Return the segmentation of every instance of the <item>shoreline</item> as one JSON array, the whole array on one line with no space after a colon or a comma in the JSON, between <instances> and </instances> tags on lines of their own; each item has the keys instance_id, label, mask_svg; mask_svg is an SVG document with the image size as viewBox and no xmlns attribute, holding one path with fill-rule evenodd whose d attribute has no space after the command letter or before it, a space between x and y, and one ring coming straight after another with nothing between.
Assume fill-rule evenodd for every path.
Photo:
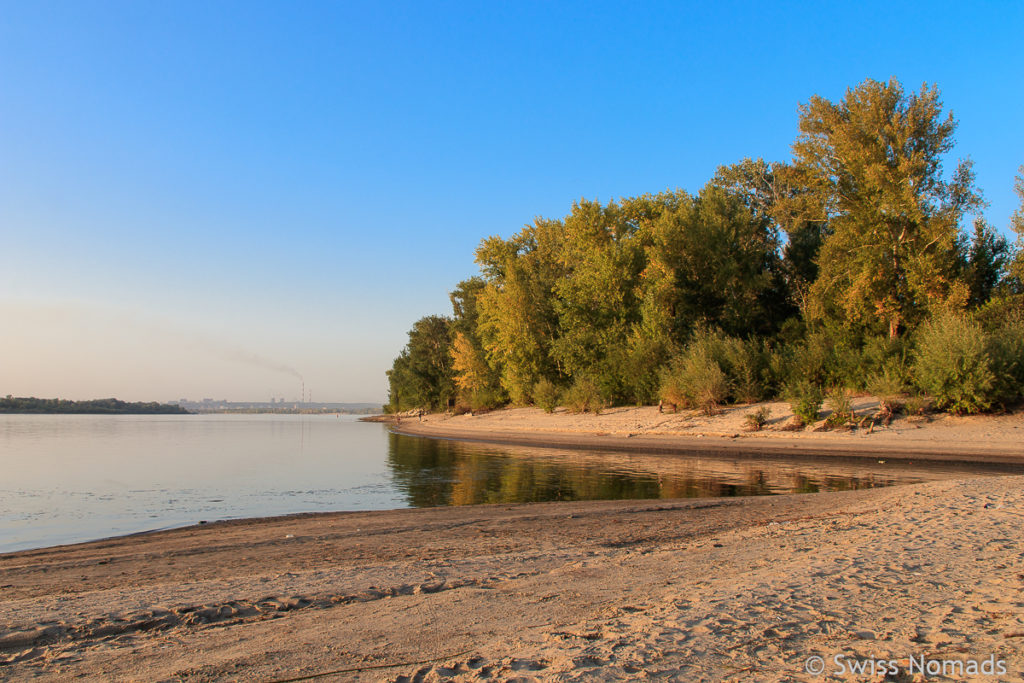
<instances>
[{"instance_id":1,"label":"shoreline","mask_svg":"<svg viewBox=\"0 0 1024 683\"><path fill-rule=\"evenodd\" d=\"M789 418L782 403L730 407L723 416L705 417L693 413L661 414L656 407L615 408L598 415L546 414L536 408L507 408L476 416L425 415L422 421L410 417L400 422L389 420L392 432L410 436L489 444L680 455L746 455L768 457L811 457L815 456L943 462L969 462L1024 466L1024 413L969 417L939 416L928 422L903 418L873 431L784 431L780 429L751 432L742 430L742 416L764 405L775 411L777 424L784 424ZM870 406L870 398L861 400L861 407Z\"/></svg>"},{"instance_id":2,"label":"shoreline","mask_svg":"<svg viewBox=\"0 0 1024 683\"><path fill-rule=\"evenodd\" d=\"M0 556L0 676L59 680L79 676L115 680L277 680L344 670L351 680L552 680L628 679L680 675L690 680L726 680L737 671L753 671L759 681L803 680L802 657L838 653L901 657L965 651L1008 659L1012 675L1024 672L1014 636L1024 627L1024 609L1014 597L1024 586L1022 476L961 479L856 491L722 499L640 500L503 504L365 512L321 513L222 522Z\"/></svg>"}]
</instances>

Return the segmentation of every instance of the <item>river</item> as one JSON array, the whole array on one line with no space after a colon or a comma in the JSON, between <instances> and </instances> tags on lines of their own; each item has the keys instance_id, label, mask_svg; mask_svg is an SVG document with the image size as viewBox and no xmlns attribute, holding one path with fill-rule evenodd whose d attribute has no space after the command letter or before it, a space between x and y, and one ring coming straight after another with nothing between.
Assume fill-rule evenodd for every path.
<instances>
[{"instance_id":1,"label":"river","mask_svg":"<svg viewBox=\"0 0 1024 683\"><path fill-rule=\"evenodd\" d=\"M895 462L825 458L792 460L697 456L687 457L467 444L393 435L384 424L359 422L355 416L317 415L0 415L0 553L224 519L306 512L562 500L754 495L851 489L928 481L973 473L1022 472L1020 468L945 463L908 465Z\"/></svg>"}]
</instances>

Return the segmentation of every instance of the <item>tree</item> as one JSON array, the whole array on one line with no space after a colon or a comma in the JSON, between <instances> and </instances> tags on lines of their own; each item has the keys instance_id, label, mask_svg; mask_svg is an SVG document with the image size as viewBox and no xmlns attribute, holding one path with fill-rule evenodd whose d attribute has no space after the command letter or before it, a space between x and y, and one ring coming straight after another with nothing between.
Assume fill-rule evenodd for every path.
<instances>
[{"instance_id":1,"label":"tree","mask_svg":"<svg viewBox=\"0 0 1024 683\"><path fill-rule=\"evenodd\" d=\"M828 221L830 233L823 243L818 261L820 273L810 292L811 317L837 317L845 321L884 327L891 338L920 320L930 308L958 297L966 301L965 287L957 288L958 238L962 216L980 206L982 200L974 188L971 162L961 161L949 182L943 179L941 157L952 149L956 123L951 114L943 116L938 89L924 85L918 93L907 93L895 78L886 83L869 80L850 90L838 104L816 96L800 107L800 134L793 146L795 168L809 180L808 188L819 196L822 218Z\"/></svg>"},{"instance_id":2,"label":"tree","mask_svg":"<svg viewBox=\"0 0 1024 683\"><path fill-rule=\"evenodd\" d=\"M477 296L478 334L490 365L499 372L501 385L515 404L529 404L532 387L541 378L557 379L560 374L551 355L551 347L558 334L558 321L553 305L552 291L560 273L558 255L563 227L560 221L537 219L533 225L527 226L518 234L507 240L495 236L485 239L476 251L476 261L480 266L486 286Z\"/></svg>"},{"instance_id":3,"label":"tree","mask_svg":"<svg viewBox=\"0 0 1024 683\"><path fill-rule=\"evenodd\" d=\"M785 297L779 274L778 238L769 220L746 205L742 197L710 182L696 198L685 198L674 211L666 211L652 224L644 281L643 323L654 332L661 326L669 326L668 334L675 345L684 344L697 326L721 329L729 334L746 335L773 331L782 320Z\"/></svg>"},{"instance_id":4,"label":"tree","mask_svg":"<svg viewBox=\"0 0 1024 683\"><path fill-rule=\"evenodd\" d=\"M1010 227L1017 235L1013 257L1009 265L1009 273L1018 292L1024 292L1024 164L1019 169L1019 173L1015 179L1015 191L1021 202L1019 207L1011 217Z\"/></svg>"},{"instance_id":5,"label":"tree","mask_svg":"<svg viewBox=\"0 0 1024 683\"><path fill-rule=\"evenodd\" d=\"M465 405L475 408L491 407L503 400L498 374L488 361L478 330L479 321L478 300L486 288L486 283L481 277L474 277L459 283L450 294L454 316L451 323L452 343L450 350L453 364L454 381L457 387L460 401Z\"/></svg>"},{"instance_id":6,"label":"tree","mask_svg":"<svg viewBox=\"0 0 1024 683\"><path fill-rule=\"evenodd\" d=\"M643 197L604 204L594 201L582 200L574 204L571 213L563 221L564 230L559 251L560 276L553 286L554 305L558 318L559 335L552 345L552 353L561 371L572 378L589 377L607 399L629 399L632 390L626 376L625 360L630 331L640 318L638 294L644 256L640 227L661 210L657 198Z\"/></svg>"},{"instance_id":7,"label":"tree","mask_svg":"<svg viewBox=\"0 0 1024 683\"><path fill-rule=\"evenodd\" d=\"M389 382L389 407L393 412L412 408L443 409L454 395L454 382L451 357L449 351L451 343L450 328L451 320L441 316L427 316L417 321L408 333L409 341L394 362L392 368L387 374Z\"/></svg>"},{"instance_id":8,"label":"tree","mask_svg":"<svg viewBox=\"0 0 1024 683\"><path fill-rule=\"evenodd\" d=\"M969 304L973 307L981 306L988 302L1004 277L1010 260L1010 248L1008 242L1000 235L981 217L974 222L974 233L967 251L967 261L964 276L970 291Z\"/></svg>"}]
</instances>

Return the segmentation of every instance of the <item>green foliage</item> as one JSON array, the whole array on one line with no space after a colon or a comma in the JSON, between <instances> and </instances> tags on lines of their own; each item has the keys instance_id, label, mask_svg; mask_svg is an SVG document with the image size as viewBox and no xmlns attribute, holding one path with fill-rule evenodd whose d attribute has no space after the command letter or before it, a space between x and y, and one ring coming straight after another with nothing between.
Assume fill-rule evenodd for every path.
<instances>
[{"instance_id":1,"label":"green foliage","mask_svg":"<svg viewBox=\"0 0 1024 683\"><path fill-rule=\"evenodd\" d=\"M712 183L703 188L697 197L684 199L675 210L663 212L649 227L650 246L647 250L647 267L644 272L645 300L650 306L647 315L659 321L674 342L682 344L698 326L716 327L730 334L772 333L777 329L788 311L778 255L778 238L770 222L747 206L743 197Z\"/></svg>"},{"instance_id":2,"label":"green foliage","mask_svg":"<svg viewBox=\"0 0 1024 683\"><path fill-rule=\"evenodd\" d=\"M994 400L1004 404L1016 401L1024 395L1024 309L1018 309L1015 315L1011 315L1001 324L989 333L989 349L992 370L995 377L994 388Z\"/></svg>"},{"instance_id":3,"label":"green foliage","mask_svg":"<svg viewBox=\"0 0 1024 683\"><path fill-rule=\"evenodd\" d=\"M888 363L880 370L869 377L866 386L867 390L879 400L881 413L892 415L898 412L903 404L904 395L907 390L907 378L905 370L895 363Z\"/></svg>"},{"instance_id":4,"label":"green foliage","mask_svg":"<svg viewBox=\"0 0 1024 683\"><path fill-rule=\"evenodd\" d=\"M714 360L707 356L695 356L689 358L686 373L690 381L689 389L694 405L701 409L705 414L710 415L717 413L718 407L726 398L728 394L728 384L725 374Z\"/></svg>"},{"instance_id":5,"label":"green foliage","mask_svg":"<svg viewBox=\"0 0 1024 683\"><path fill-rule=\"evenodd\" d=\"M605 404L596 383L585 377L579 377L573 383L563 394L562 402L570 413L577 413L592 412L598 415Z\"/></svg>"},{"instance_id":6,"label":"green foliage","mask_svg":"<svg viewBox=\"0 0 1024 683\"><path fill-rule=\"evenodd\" d=\"M559 374L552 353L552 346L558 335L558 321L551 292L562 273L557 256L563 239L561 222L539 219L508 240L493 236L483 241L476 252L476 261L480 265L486 285L476 297L478 337L487 356L488 364L498 372L501 385L515 404L529 405L531 387L542 377L556 378Z\"/></svg>"},{"instance_id":7,"label":"green foliage","mask_svg":"<svg viewBox=\"0 0 1024 683\"><path fill-rule=\"evenodd\" d=\"M789 384L786 388L787 399L795 416L802 425L810 425L817 421L824 397L821 386L810 380L804 379Z\"/></svg>"},{"instance_id":8,"label":"green foliage","mask_svg":"<svg viewBox=\"0 0 1024 683\"><path fill-rule=\"evenodd\" d=\"M890 338L885 335L865 335L863 329L833 325L828 325L809 332L804 339L790 345L784 352L785 367L784 374L786 383L793 383L805 378L824 386L839 386L859 390L864 389L870 377L889 364L895 367L906 364L908 341L903 338Z\"/></svg>"},{"instance_id":9,"label":"green foliage","mask_svg":"<svg viewBox=\"0 0 1024 683\"><path fill-rule=\"evenodd\" d=\"M730 394L733 399L739 402L749 403L762 400L776 383L770 366L771 352L764 340L750 339L745 340L732 337L725 339L720 352L720 364L726 374L731 389Z\"/></svg>"},{"instance_id":10,"label":"green foliage","mask_svg":"<svg viewBox=\"0 0 1024 683\"><path fill-rule=\"evenodd\" d=\"M638 405L652 404L659 400L660 372L670 356L669 345L663 341L636 334L630 341L621 369L623 377L623 392L629 401Z\"/></svg>"},{"instance_id":11,"label":"green foliage","mask_svg":"<svg viewBox=\"0 0 1024 683\"><path fill-rule=\"evenodd\" d=\"M690 344L684 354L674 359L664 374L661 389L661 396L664 401L679 406L698 408L710 415L717 412L718 407L728 396L728 380L709 348L709 338L703 338Z\"/></svg>"},{"instance_id":12,"label":"green foliage","mask_svg":"<svg viewBox=\"0 0 1024 683\"><path fill-rule=\"evenodd\" d=\"M826 400L831 413L828 419L829 425L840 425L845 424L854 418L854 412L852 406L852 394L846 387L836 386L829 389L826 396Z\"/></svg>"},{"instance_id":13,"label":"green foliage","mask_svg":"<svg viewBox=\"0 0 1024 683\"><path fill-rule=\"evenodd\" d=\"M895 79L883 84L869 79L847 92L842 102L834 103L817 96L801 106L800 135L793 147L796 165L804 169L813 189L821 195L821 206L831 232L818 255L819 276L811 288L809 313L820 319L832 317L869 326L881 322L884 327L878 330L894 337L909 326L915 325L931 308L951 298L966 298L965 287L956 288L959 223L965 213L980 206L980 198L974 189L970 162L962 162L949 182L942 178L942 159L952 148L956 123L950 114L944 118L938 90L925 86L918 92L907 93Z\"/></svg>"},{"instance_id":14,"label":"green foliage","mask_svg":"<svg viewBox=\"0 0 1024 683\"><path fill-rule=\"evenodd\" d=\"M43 399L32 397L16 397L9 395L0 399L0 413L64 413L87 414L188 414L189 411L177 405L162 404L155 402L127 402L112 398L81 401L75 401L63 399Z\"/></svg>"},{"instance_id":15,"label":"green foliage","mask_svg":"<svg viewBox=\"0 0 1024 683\"><path fill-rule=\"evenodd\" d=\"M937 408L957 413L975 413L988 410L997 398L998 388L990 354L988 335L980 325L961 315L945 313L929 321L918 332L917 353L913 369L915 383L932 397Z\"/></svg>"},{"instance_id":16,"label":"green foliage","mask_svg":"<svg viewBox=\"0 0 1024 683\"><path fill-rule=\"evenodd\" d=\"M552 413L559 406L560 392L557 386L549 380L545 379L541 379L534 385L532 393L533 399L536 405L541 408L547 413Z\"/></svg>"},{"instance_id":17,"label":"green foliage","mask_svg":"<svg viewBox=\"0 0 1024 683\"><path fill-rule=\"evenodd\" d=\"M911 381L936 394L936 403L964 413L1017 399L1024 384L1021 328L1009 324L1024 306L1024 166L1015 186L1023 202L1009 225L1019 236L1013 247L980 218L968 238L960 225L981 206L970 163L962 163L948 176L941 167L952 148L956 121L943 111L936 87L906 92L900 83L866 80L836 102L813 96L802 108L791 164L748 159L721 168L696 195L680 190L600 202L581 198L562 219L539 218L508 238L489 236L475 251L480 274L459 283L451 294L453 318L429 317L417 322L389 374L390 410L443 407L456 398L460 406L551 405L553 389L576 379L566 392L578 410L598 410L602 405L662 401L712 412L724 402L751 402L796 391L807 422L816 419L813 386L874 391L891 414ZM935 317L940 311L970 311L985 333L971 345ZM942 347L936 325L952 335ZM915 353L911 343L919 338L928 342Z\"/></svg>"},{"instance_id":18,"label":"green foliage","mask_svg":"<svg viewBox=\"0 0 1024 683\"><path fill-rule=\"evenodd\" d=\"M469 394L469 406L474 411L490 410L500 406L505 402L503 394L499 389L488 386L484 386L476 389Z\"/></svg>"},{"instance_id":19,"label":"green foliage","mask_svg":"<svg viewBox=\"0 0 1024 683\"><path fill-rule=\"evenodd\" d=\"M974 224L974 232L968 250L968 258L965 268L964 277L969 290L969 305L975 308L983 305L989 301L1006 274L1010 259L1010 247L1006 239L999 235L984 219L978 218Z\"/></svg>"},{"instance_id":20,"label":"green foliage","mask_svg":"<svg viewBox=\"0 0 1024 683\"><path fill-rule=\"evenodd\" d=\"M1010 289L1016 294L1024 294L1024 164L1019 169L1019 173L1015 179L1015 191L1020 201L1020 206L1011 217L1010 227L1017 235L1013 256L1008 266L1010 281Z\"/></svg>"},{"instance_id":21,"label":"green foliage","mask_svg":"<svg viewBox=\"0 0 1024 683\"><path fill-rule=\"evenodd\" d=\"M695 331L681 354L683 358L692 358L693 372L697 372L697 368L714 363L723 374L724 378L723 394L717 402L728 401L754 402L764 398L775 385L776 377L772 367L772 353L764 340L756 339L742 339L728 336L720 332L701 327ZM695 403L691 400L683 403Z\"/></svg>"},{"instance_id":22,"label":"green foliage","mask_svg":"<svg viewBox=\"0 0 1024 683\"><path fill-rule=\"evenodd\" d=\"M450 319L439 316L428 316L416 322L408 334L409 341L393 364L392 368L387 374L389 382L389 405L392 413L415 408L438 410L446 408L449 400L455 398L455 386L450 349L452 341L450 333Z\"/></svg>"},{"instance_id":23,"label":"green foliage","mask_svg":"<svg viewBox=\"0 0 1024 683\"><path fill-rule=\"evenodd\" d=\"M925 415L932 407L932 402L930 398L926 396L916 395L912 395L907 397L902 406L902 410L908 415L915 416Z\"/></svg>"},{"instance_id":24,"label":"green foliage","mask_svg":"<svg viewBox=\"0 0 1024 683\"><path fill-rule=\"evenodd\" d=\"M771 413L767 406L762 406L757 409L744 415L744 420L750 430L755 431L760 431L767 423Z\"/></svg>"}]
</instances>

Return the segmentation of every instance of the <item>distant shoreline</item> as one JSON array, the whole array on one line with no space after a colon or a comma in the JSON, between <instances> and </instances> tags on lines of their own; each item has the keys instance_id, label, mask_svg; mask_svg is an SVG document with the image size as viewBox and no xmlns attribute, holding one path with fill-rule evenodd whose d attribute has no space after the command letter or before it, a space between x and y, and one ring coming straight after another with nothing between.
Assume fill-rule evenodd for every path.
<instances>
[{"instance_id":1,"label":"distant shoreline","mask_svg":"<svg viewBox=\"0 0 1024 683\"><path fill-rule=\"evenodd\" d=\"M94 415L105 414L191 414L188 410L176 405L153 402L127 402L112 398L77 401L61 399L43 399L32 397L18 397L8 396L0 399L0 414L90 414Z\"/></svg>"}]
</instances>

